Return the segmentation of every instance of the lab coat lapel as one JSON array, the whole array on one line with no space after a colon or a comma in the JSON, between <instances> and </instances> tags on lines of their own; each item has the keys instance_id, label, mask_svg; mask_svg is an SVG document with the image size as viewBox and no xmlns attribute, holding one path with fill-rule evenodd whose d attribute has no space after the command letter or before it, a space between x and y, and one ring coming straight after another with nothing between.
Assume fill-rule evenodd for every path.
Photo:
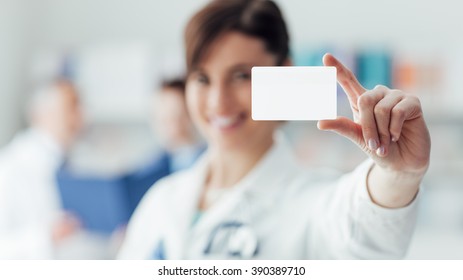
<instances>
[{"instance_id":1,"label":"lab coat lapel","mask_svg":"<svg viewBox=\"0 0 463 280\"><path fill-rule=\"evenodd\" d=\"M169 259L183 259L184 257L185 243L188 236L193 218L197 211L197 207L207 171L208 156L206 152L198 161L193 168L187 171L188 173L175 183L176 185L176 190L172 197L172 200L166 202L166 209L168 209L166 215L170 217L166 222L166 230L164 240L167 251L166 256Z\"/></svg>"},{"instance_id":2,"label":"lab coat lapel","mask_svg":"<svg viewBox=\"0 0 463 280\"><path fill-rule=\"evenodd\" d=\"M231 191L230 195L229 195L216 203L209 209L201 215L202 216L197 223L193 228L193 234L200 234L211 231L217 224L221 222L224 218L229 217L228 213L232 212L241 199L243 192L243 188L239 189L235 189Z\"/></svg>"},{"instance_id":3,"label":"lab coat lapel","mask_svg":"<svg viewBox=\"0 0 463 280\"><path fill-rule=\"evenodd\" d=\"M249 187L246 188L246 197L252 197L254 201L258 200L265 204L273 204L278 198L279 193L286 190L289 182L293 181L296 175L301 168L298 164L292 148L282 131L276 131L274 138L275 143L273 147L250 174L244 180Z\"/></svg>"},{"instance_id":4,"label":"lab coat lapel","mask_svg":"<svg viewBox=\"0 0 463 280\"><path fill-rule=\"evenodd\" d=\"M285 179L290 175L288 171L293 172L297 166L295 159L289 145L283 135L279 131L275 135L275 142L273 146L267 153L247 175L242 180L232 187L231 194L215 204L202 217L194 229L194 234L201 234L205 232L209 232L215 227L227 218L234 218L231 213L237 209L239 203L247 201L252 201L252 205L243 209L245 213L247 221L242 222L252 222L254 216L257 216L266 211L273 206L278 197L278 192L285 189Z\"/></svg>"}]
</instances>

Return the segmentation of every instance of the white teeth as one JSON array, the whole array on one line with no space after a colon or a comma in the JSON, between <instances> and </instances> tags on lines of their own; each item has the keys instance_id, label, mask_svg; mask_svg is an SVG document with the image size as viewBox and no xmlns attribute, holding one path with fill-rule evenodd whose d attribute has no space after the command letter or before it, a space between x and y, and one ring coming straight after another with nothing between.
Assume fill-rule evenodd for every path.
<instances>
[{"instance_id":1,"label":"white teeth","mask_svg":"<svg viewBox=\"0 0 463 280\"><path fill-rule=\"evenodd\" d=\"M231 125L234 121L236 119L232 118L217 118L216 120L218 124L222 126L226 126Z\"/></svg>"},{"instance_id":2,"label":"white teeth","mask_svg":"<svg viewBox=\"0 0 463 280\"><path fill-rule=\"evenodd\" d=\"M238 116L234 116L236 117L216 117L212 119L212 124L215 126L222 128L228 127L234 124L235 124L238 119Z\"/></svg>"}]
</instances>

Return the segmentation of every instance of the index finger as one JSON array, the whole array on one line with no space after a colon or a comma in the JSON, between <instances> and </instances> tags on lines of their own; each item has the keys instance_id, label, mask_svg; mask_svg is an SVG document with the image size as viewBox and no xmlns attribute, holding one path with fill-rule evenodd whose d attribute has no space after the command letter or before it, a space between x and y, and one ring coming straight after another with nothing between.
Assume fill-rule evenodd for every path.
<instances>
[{"instance_id":1,"label":"index finger","mask_svg":"<svg viewBox=\"0 0 463 280\"><path fill-rule=\"evenodd\" d=\"M357 100L359 96L363 94L366 90L358 81L354 74L345 66L338 60L332 55L327 53L323 57L323 62L325 66L334 66L337 70L337 80L348 96L351 102L355 102L351 105L357 105Z\"/></svg>"}]
</instances>

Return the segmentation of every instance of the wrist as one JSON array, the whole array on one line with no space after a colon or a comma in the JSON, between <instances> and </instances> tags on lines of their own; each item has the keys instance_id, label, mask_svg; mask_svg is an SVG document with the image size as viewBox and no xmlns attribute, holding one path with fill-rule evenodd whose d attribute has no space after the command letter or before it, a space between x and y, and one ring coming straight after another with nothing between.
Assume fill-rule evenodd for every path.
<instances>
[{"instance_id":1,"label":"wrist","mask_svg":"<svg viewBox=\"0 0 463 280\"><path fill-rule=\"evenodd\" d=\"M367 176L367 187L371 200L378 205L387 208L401 208L411 203L416 195L425 172L412 172L396 171L383 168L376 164L371 167L371 168Z\"/></svg>"},{"instance_id":2,"label":"wrist","mask_svg":"<svg viewBox=\"0 0 463 280\"><path fill-rule=\"evenodd\" d=\"M415 183L419 184L422 180L427 170L428 166L419 169L413 170L396 170L384 167L377 164L374 164L370 170L370 174L375 168L374 172L378 173L382 177L387 181L396 182L403 182L399 185L406 185Z\"/></svg>"}]
</instances>

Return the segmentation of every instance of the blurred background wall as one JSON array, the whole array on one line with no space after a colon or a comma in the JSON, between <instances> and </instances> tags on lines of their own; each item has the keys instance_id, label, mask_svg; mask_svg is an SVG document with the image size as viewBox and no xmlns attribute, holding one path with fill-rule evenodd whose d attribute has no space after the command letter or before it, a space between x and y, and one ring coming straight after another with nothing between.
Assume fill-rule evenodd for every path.
<instances>
[{"instance_id":1,"label":"blurred background wall","mask_svg":"<svg viewBox=\"0 0 463 280\"><path fill-rule=\"evenodd\" d=\"M0 0L0 146L10 140L15 133L26 125L23 115L24 107L29 91L35 84L52 76L64 72L75 80L81 89L86 112L86 128L71 157L75 169L81 172L108 175L123 172L146 160L145 155L156 150L156 136L150 133L148 128L149 111L147 101L157 81L162 77L180 73L183 68L182 35L184 26L191 15L207 1L97 0ZM370 86L381 81L420 95L433 140L431 168L426 178L419 226L409 258L463 258L463 147L463 86L460 78L463 72L462 4L452 0L431 1L409 0L372 1L367 0L325 1L279 0L279 3L286 17L292 37L293 56L297 65L317 64L322 54L327 51L333 52L359 74L363 64L368 66L362 81ZM287 129L302 161L309 167L322 165L348 171L365 157L348 141L327 133L317 132L314 123L295 122L288 125ZM341 114L348 114L348 109L344 96L339 94L339 109Z\"/></svg>"},{"instance_id":2,"label":"blurred background wall","mask_svg":"<svg viewBox=\"0 0 463 280\"><path fill-rule=\"evenodd\" d=\"M22 126L20 109L30 83L52 73L58 61L71 52L75 54L88 47L103 46L124 48L135 45L144 47L151 56L147 66L162 72L171 71L181 59L183 28L190 15L206 1L157 1L139 0L135 1L117 0L80 1L64 0L1 0L0 53L1 115L0 143L5 143L12 135L14 131ZM301 52L308 48L353 50L371 48L384 48L397 57L431 64L435 61L439 62L438 66L445 69L461 69L463 38L459 29L463 23L459 13L461 6L457 1L445 0L439 2L414 0L406 1L392 0L387 2L361 0L347 1L310 1L288 0L279 2L286 16L292 37L293 53ZM447 85L452 91L461 90L449 81ZM455 94L440 93L444 99Z\"/></svg>"}]
</instances>

